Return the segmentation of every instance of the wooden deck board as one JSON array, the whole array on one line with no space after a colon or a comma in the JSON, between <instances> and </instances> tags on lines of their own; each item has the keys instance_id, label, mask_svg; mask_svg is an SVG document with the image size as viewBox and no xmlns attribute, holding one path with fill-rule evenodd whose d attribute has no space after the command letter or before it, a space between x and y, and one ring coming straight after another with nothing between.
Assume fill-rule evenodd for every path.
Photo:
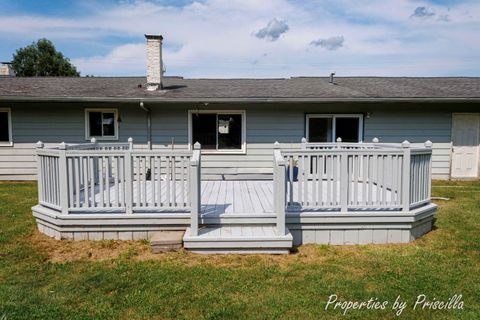
<instances>
[{"instance_id":1,"label":"wooden deck board","mask_svg":"<svg viewBox=\"0 0 480 320\"><path fill-rule=\"evenodd\" d=\"M201 181L201 208L203 216L217 216L223 214L258 214L273 213L273 182L269 180L230 180L224 181L214 180ZM324 180L320 189L320 184L314 189L312 184L308 186L309 199L317 200L317 209L322 210L321 206L328 207L338 207L339 185L335 186L331 191ZM384 203L392 203L392 197L398 197L397 192L392 192L388 189L384 192L382 187L372 184L357 186L357 202L362 206L364 197L371 198L369 201L377 202L377 196L382 197ZM145 187L140 183L140 192L137 191L137 183L133 183L133 198L135 206L140 198L146 205L141 208L154 208L153 204L158 207L157 199L153 199L152 181L147 181ZM177 201L170 201L178 204L182 199L182 186L179 182L175 183L171 182L170 189L170 200L173 200L174 193L172 189L176 189L175 196ZM164 207L168 208L167 193L167 181L161 181L161 197ZM117 197L114 183L112 182L109 189L111 208L115 202ZM298 198L298 184L294 182L293 187L294 191L293 202L299 204L303 199ZM102 197L99 191L100 187L96 185L94 198L98 205L101 201ZM184 185L184 202L188 207L187 190L188 186ZM312 207L316 203L309 203L302 206L305 210ZM313 189L318 195L313 199ZM354 183L351 183L351 190L355 190ZM83 200L84 196L83 191L79 198ZM154 192L159 192L156 184ZM102 198L107 198L105 193ZM297 211L297 206L292 210ZM365 207L369 207L368 201Z\"/></svg>"}]
</instances>

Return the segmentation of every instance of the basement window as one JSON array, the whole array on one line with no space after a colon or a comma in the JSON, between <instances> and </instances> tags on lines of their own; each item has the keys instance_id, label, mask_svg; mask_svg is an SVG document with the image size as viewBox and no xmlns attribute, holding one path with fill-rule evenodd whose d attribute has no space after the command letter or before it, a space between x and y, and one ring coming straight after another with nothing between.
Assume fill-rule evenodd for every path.
<instances>
[{"instance_id":1,"label":"basement window","mask_svg":"<svg viewBox=\"0 0 480 320\"><path fill-rule=\"evenodd\" d=\"M203 151L207 153L245 153L245 111L239 111L189 111L189 138L191 147L194 143L199 142Z\"/></svg>"},{"instance_id":2,"label":"basement window","mask_svg":"<svg viewBox=\"0 0 480 320\"><path fill-rule=\"evenodd\" d=\"M363 116L359 114L337 114L333 115L321 114L306 114L306 135L309 142L336 142L337 138L341 138L343 142L359 142L363 140Z\"/></svg>"},{"instance_id":3,"label":"basement window","mask_svg":"<svg viewBox=\"0 0 480 320\"><path fill-rule=\"evenodd\" d=\"M3 108L4 109L0 109L0 146L11 146L13 145L12 136L12 128L11 115L11 111L12 110Z\"/></svg>"},{"instance_id":4,"label":"basement window","mask_svg":"<svg viewBox=\"0 0 480 320\"><path fill-rule=\"evenodd\" d=\"M101 140L118 140L118 133L117 110L115 109L86 109L85 122L86 120L86 139L89 140L94 137Z\"/></svg>"}]
</instances>

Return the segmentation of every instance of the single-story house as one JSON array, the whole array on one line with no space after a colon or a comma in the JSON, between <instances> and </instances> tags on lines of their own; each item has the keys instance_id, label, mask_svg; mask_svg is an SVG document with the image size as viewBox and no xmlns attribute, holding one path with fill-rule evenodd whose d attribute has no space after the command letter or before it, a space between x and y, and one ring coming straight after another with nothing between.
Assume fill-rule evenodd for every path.
<instances>
[{"instance_id":1,"label":"single-story house","mask_svg":"<svg viewBox=\"0 0 480 320\"><path fill-rule=\"evenodd\" d=\"M53 77L27 78L8 76L0 77L0 180L22 180L35 179L37 173L36 144L39 140L47 147L57 147L59 143L78 144L90 142L92 138L101 143L126 142L131 137L136 148L150 150L192 150L195 142L201 143L202 168L201 175L203 180L271 179L273 173L272 158L275 141L288 148L299 148L303 137L309 143L335 143L339 137L343 143L371 142L375 137L381 143L424 143L429 139L433 144L431 163L431 175L434 179L479 178L480 96L480 77L296 77L276 79L191 79L162 75L161 36L147 36L147 77Z\"/></svg>"}]
</instances>

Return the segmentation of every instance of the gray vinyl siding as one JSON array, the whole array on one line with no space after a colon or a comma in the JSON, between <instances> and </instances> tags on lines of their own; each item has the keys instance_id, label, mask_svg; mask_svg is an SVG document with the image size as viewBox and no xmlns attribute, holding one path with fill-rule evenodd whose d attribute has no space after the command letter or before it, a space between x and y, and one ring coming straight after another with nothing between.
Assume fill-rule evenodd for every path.
<instances>
[{"instance_id":1,"label":"gray vinyl siding","mask_svg":"<svg viewBox=\"0 0 480 320\"><path fill-rule=\"evenodd\" d=\"M207 176L246 174L272 174L272 150L274 141L278 141L284 145L297 146L305 133L305 113L362 113L370 112L370 118L364 118L364 140L368 141L377 136L382 142L400 142L406 139L413 143L422 143L429 139L434 143L433 170L433 178L448 178L450 163L451 112L444 111L439 112L388 111L379 107L375 110L349 105L269 105L237 105L227 106L217 105L208 107L215 110L246 110L246 154L219 154L203 156L203 173ZM132 136L137 147L145 147L147 139L146 114L137 104L123 105L78 104L59 104L3 105L12 109L13 137L14 147L0 147L0 180L19 179L34 179L36 171L34 152L35 143L40 140L49 146L53 146L63 141L70 143L85 142L85 108L117 108L121 119L119 126L119 142L124 142ZM194 110L196 105L177 105L148 105L152 111L152 136L154 148L171 148L173 138L175 150L188 148L188 109Z\"/></svg>"},{"instance_id":2,"label":"gray vinyl siding","mask_svg":"<svg viewBox=\"0 0 480 320\"><path fill-rule=\"evenodd\" d=\"M379 138L381 142L399 142L406 140L412 143L423 143L427 140L433 141L432 168L432 174L435 179L448 179L450 174L451 139L452 116L451 112L400 112L374 111L369 119L365 119L365 125L364 129L366 142L375 137Z\"/></svg>"}]
</instances>

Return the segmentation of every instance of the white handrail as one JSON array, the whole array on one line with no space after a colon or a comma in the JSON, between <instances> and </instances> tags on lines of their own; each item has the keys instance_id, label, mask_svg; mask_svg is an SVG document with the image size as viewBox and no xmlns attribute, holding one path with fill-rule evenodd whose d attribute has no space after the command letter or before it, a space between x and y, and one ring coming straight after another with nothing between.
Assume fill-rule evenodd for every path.
<instances>
[{"instance_id":1,"label":"white handrail","mask_svg":"<svg viewBox=\"0 0 480 320\"><path fill-rule=\"evenodd\" d=\"M55 148L46 149L41 141L37 145L38 179L39 191L39 202L65 214L79 212L114 212L131 214L137 211L160 212L167 210L188 211L192 210L199 213L200 207L199 201L200 183L200 151L162 149L158 150L133 150L133 142L130 138L128 144L121 144L127 148L117 148L117 144L111 148L96 148L68 149L68 145L64 143ZM195 169L192 175L192 165ZM190 190L193 185L196 190ZM192 201L191 196L196 197Z\"/></svg>"},{"instance_id":2,"label":"white handrail","mask_svg":"<svg viewBox=\"0 0 480 320\"><path fill-rule=\"evenodd\" d=\"M432 143L428 141L423 146L417 145L412 146L407 140L400 144L381 144L375 141L375 148L364 148L365 143L351 144L353 148L344 148L347 144L342 142L325 144L318 144L329 148L311 149L303 138L300 148L279 149L278 144L274 151L276 162L280 157L286 160L287 186L285 193L285 199L288 210L316 209L337 210L344 212L352 210L399 210L408 211L417 206L425 204L430 202L431 176L431 153ZM274 175L279 175L278 166L274 166ZM276 186L280 178L274 178Z\"/></svg>"}]
</instances>

